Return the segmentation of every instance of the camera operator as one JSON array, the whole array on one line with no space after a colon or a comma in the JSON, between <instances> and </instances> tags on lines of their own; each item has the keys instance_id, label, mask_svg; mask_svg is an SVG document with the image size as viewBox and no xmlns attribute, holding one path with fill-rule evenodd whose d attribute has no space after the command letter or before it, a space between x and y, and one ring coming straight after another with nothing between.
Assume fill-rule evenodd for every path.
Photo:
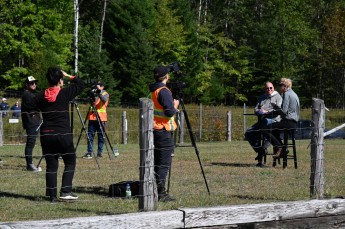
<instances>
[{"instance_id":1,"label":"camera operator","mask_svg":"<svg viewBox=\"0 0 345 229\"><path fill-rule=\"evenodd\" d=\"M93 143L95 132L97 132L98 138L98 142L97 157L102 157L103 148L104 142L104 136L101 130L106 131L105 130L107 119L107 114L106 109L108 105L109 101L109 95L104 89L105 86L103 82L97 82L94 89L91 90L91 97L94 106L96 110L96 112L94 111L91 105L87 116L87 120L89 120L88 127L88 136L89 138L87 152L82 158L91 159L92 157L93 147ZM96 113L97 111L100 120L98 122ZM102 130L101 129L102 126Z\"/></svg>"},{"instance_id":2,"label":"camera operator","mask_svg":"<svg viewBox=\"0 0 345 229\"><path fill-rule=\"evenodd\" d=\"M174 147L173 132L177 127L174 116L178 110L179 102L178 100L173 99L171 91L166 86L166 84L169 79L169 68L162 66L157 66L154 70L154 78L156 82L153 84L149 85L149 87L154 105L154 147L154 168L158 191L158 197L160 201L174 201L175 199L168 195L165 188L165 184L168 171L171 165L171 156L174 151Z\"/></svg>"},{"instance_id":3,"label":"camera operator","mask_svg":"<svg viewBox=\"0 0 345 229\"><path fill-rule=\"evenodd\" d=\"M23 127L26 131L27 136L25 148L26 170L36 172L41 171L41 167L37 168L33 163L32 153L35 146L36 140L38 133L39 127L42 121L39 111L33 104L35 96L37 87L38 80L36 80L32 75L26 78L25 90L22 97L22 105L21 109L22 123Z\"/></svg>"},{"instance_id":4,"label":"camera operator","mask_svg":"<svg viewBox=\"0 0 345 229\"><path fill-rule=\"evenodd\" d=\"M43 118L43 123L40 129L40 135L42 150L47 164L46 173L46 193L52 203L56 202L57 190L57 174L59 163L59 156L61 156L65 166L61 184L60 199L67 200L73 200L78 199L78 196L72 193L72 186L76 163L76 158L70 124L69 107L69 102L82 92L84 85L83 81L77 77L68 75L67 73L56 67L52 67L48 69L46 76L49 86L44 92L39 93L36 97L36 103L41 111ZM65 88L62 88L64 84L63 77L70 79L73 84Z\"/></svg>"}]
</instances>

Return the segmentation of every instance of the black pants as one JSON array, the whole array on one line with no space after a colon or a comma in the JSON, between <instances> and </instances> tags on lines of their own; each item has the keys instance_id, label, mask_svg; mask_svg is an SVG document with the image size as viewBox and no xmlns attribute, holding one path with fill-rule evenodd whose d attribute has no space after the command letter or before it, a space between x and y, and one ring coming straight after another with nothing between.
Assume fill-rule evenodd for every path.
<instances>
[{"instance_id":1,"label":"black pants","mask_svg":"<svg viewBox=\"0 0 345 229\"><path fill-rule=\"evenodd\" d=\"M163 130L156 130L152 133L154 133L154 166L155 176L158 188L158 193L162 193L165 192L165 185L166 179L171 163L172 154L174 151L174 145L173 132L171 132Z\"/></svg>"},{"instance_id":2,"label":"black pants","mask_svg":"<svg viewBox=\"0 0 345 229\"><path fill-rule=\"evenodd\" d=\"M74 149L73 140L71 134L63 134L59 135L41 135L41 142L43 154L45 158L47 166L46 173L46 195L52 197L57 197L57 174L59 163L59 156L61 156L63 160L65 165L64 172L62 177L61 192L65 192L67 193L72 191L72 183L74 175L76 164L76 155Z\"/></svg>"},{"instance_id":3,"label":"black pants","mask_svg":"<svg viewBox=\"0 0 345 229\"><path fill-rule=\"evenodd\" d=\"M297 127L297 122L293 120L284 119L279 122L276 122L269 125L265 127L262 133L266 138L273 146L277 148L281 148L283 144L282 139L281 141L280 135L281 131L288 129L296 129Z\"/></svg>"},{"instance_id":4,"label":"black pants","mask_svg":"<svg viewBox=\"0 0 345 229\"><path fill-rule=\"evenodd\" d=\"M26 129L27 137L25 149L25 157L27 165L33 163L32 155L34 147L35 147L36 139L38 135L38 131L36 131L38 127L39 126L34 126Z\"/></svg>"}]
</instances>

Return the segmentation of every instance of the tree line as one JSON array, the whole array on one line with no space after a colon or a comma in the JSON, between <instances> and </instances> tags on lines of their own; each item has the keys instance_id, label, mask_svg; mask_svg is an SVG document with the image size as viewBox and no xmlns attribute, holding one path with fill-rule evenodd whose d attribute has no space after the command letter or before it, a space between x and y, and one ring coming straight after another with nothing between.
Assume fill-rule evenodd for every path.
<instances>
[{"instance_id":1,"label":"tree line","mask_svg":"<svg viewBox=\"0 0 345 229\"><path fill-rule=\"evenodd\" d=\"M11 89L18 90L22 88L26 76L33 75L40 80L39 89L45 88L45 73L48 66L57 65L85 80L91 86L94 81L100 80L105 82L113 105L138 103L138 98L148 96L148 86L153 80L153 68L159 64L166 65L178 61L182 72L178 77L174 76L172 82L177 82L172 93L181 93L186 103L199 103L217 105L222 104L226 105L255 104L258 95L262 93L264 81L272 81L275 85L281 77L292 78L293 88L299 96L303 106L310 106L312 97L323 99L328 107L345 108L345 2L341 0L176 0L78 0L0 0L0 90ZM79 10L77 44L75 30L76 26L75 17L76 2ZM78 71L75 73L75 51L78 47Z\"/></svg>"}]
</instances>

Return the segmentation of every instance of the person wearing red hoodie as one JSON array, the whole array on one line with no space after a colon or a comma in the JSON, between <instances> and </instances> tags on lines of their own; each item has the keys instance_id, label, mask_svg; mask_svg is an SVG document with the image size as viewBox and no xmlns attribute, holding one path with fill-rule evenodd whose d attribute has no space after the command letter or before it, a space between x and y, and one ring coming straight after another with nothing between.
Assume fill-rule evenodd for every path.
<instances>
[{"instance_id":1,"label":"person wearing red hoodie","mask_svg":"<svg viewBox=\"0 0 345 229\"><path fill-rule=\"evenodd\" d=\"M72 193L72 185L76 164L76 155L73 142L73 138L70 125L69 108L69 101L73 100L76 96L80 94L84 88L84 84L82 80L77 77L68 74L57 67L50 67L47 72L46 76L49 86L44 92L39 93L36 97L37 106L41 111L43 119L43 123L40 129L40 136L42 151L46 161L46 196L49 196L51 202L54 203L57 201L57 174L59 162L59 157L61 156L65 165L64 170L59 198L65 200L74 200L78 198L77 194ZM63 88L64 83L63 78L65 77L70 79L72 83L70 86Z\"/></svg>"}]
</instances>

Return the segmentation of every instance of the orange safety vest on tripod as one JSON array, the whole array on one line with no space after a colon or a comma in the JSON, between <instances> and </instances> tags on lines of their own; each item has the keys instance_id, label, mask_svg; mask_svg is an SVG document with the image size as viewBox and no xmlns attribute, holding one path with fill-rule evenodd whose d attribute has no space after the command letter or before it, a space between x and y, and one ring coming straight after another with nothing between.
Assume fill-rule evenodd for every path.
<instances>
[{"instance_id":1,"label":"orange safety vest on tripod","mask_svg":"<svg viewBox=\"0 0 345 229\"><path fill-rule=\"evenodd\" d=\"M170 94L171 93L169 89L166 87L161 87L151 93L152 100L154 104L154 129L160 130L164 128L168 131L174 131L177 127L177 125L175 121L174 116L171 117L165 116L163 106L160 105L158 101L158 95L161 89L165 88L169 90Z\"/></svg>"},{"instance_id":2,"label":"orange safety vest on tripod","mask_svg":"<svg viewBox=\"0 0 345 229\"><path fill-rule=\"evenodd\" d=\"M99 98L98 97L94 104L95 107L99 116L101 122L102 121L107 121L107 117L106 108L108 104L109 100L109 97L108 99L106 103L105 103ZM94 111L92 106L90 106L90 107L87 118L89 120L97 120L96 115L96 113ZM104 95L109 94L105 91L101 93Z\"/></svg>"}]
</instances>

